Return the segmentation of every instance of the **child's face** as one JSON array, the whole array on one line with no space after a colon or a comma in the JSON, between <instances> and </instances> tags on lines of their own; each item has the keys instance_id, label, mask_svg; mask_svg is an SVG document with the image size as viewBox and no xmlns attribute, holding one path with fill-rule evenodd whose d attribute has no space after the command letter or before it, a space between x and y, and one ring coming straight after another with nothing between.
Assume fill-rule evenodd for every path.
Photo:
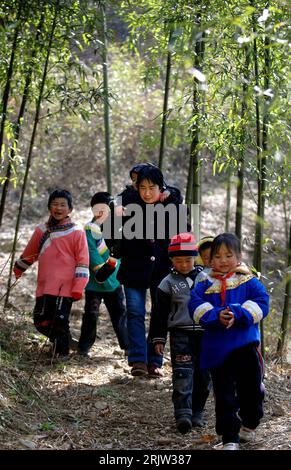
<instances>
[{"instance_id":1,"label":"child's face","mask_svg":"<svg viewBox=\"0 0 291 470\"><path fill-rule=\"evenodd\" d=\"M158 201L159 201L161 191L158 185L153 183L152 181L145 179L143 179L140 184L138 189L139 191L140 196L144 202L148 204L152 204Z\"/></svg>"},{"instance_id":2,"label":"child's face","mask_svg":"<svg viewBox=\"0 0 291 470\"><path fill-rule=\"evenodd\" d=\"M210 247L201 251L200 256L203 262L203 265L206 267L210 267L210 257L211 247Z\"/></svg>"},{"instance_id":3,"label":"child's face","mask_svg":"<svg viewBox=\"0 0 291 470\"><path fill-rule=\"evenodd\" d=\"M134 172L131 175L132 186L136 189L137 189L136 183L137 183L138 174Z\"/></svg>"},{"instance_id":4,"label":"child's face","mask_svg":"<svg viewBox=\"0 0 291 470\"><path fill-rule=\"evenodd\" d=\"M195 260L194 256L176 256L172 258L172 263L175 269L180 273L184 275L185 275L192 271L194 267L194 260Z\"/></svg>"},{"instance_id":5,"label":"child's face","mask_svg":"<svg viewBox=\"0 0 291 470\"><path fill-rule=\"evenodd\" d=\"M109 214L110 210L109 206L107 204L103 203L98 203L93 206L92 209L94 216L95 219L98 224L102 224L107 218Z\"/></svg>"},{"instance_id":6,"label":"child's face","mask_svg":"<svg viewBox=\"0 0 291 470\"><path fill-rule=\"evenodd\" d=\"M51 216L55 218L55 219L59 221L65 218L71 213L72 209L69 208L68 202L66 198L59 197L61 198L56 198L51 201L49 209Z\"/></svg>"},{"instance_id":7,"label":"child's face","mask_svg":"<svg viewBox=\"0 0 291 470\"><path fill-rule=\"evenodd\" d=\"M240 260L239 259L235 253L227 248L226 245L222 244L219 249L213 257L211 261L211 264L214 271L217 271L223 273L227 273L233 271L238 265Z\"/></svg>"}]
</instances>

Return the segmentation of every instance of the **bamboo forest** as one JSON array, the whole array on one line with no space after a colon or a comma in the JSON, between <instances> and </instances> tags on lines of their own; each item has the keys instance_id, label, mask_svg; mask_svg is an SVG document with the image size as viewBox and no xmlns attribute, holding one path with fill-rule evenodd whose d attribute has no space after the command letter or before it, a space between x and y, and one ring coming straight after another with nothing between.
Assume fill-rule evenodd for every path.
<instances>
[{"instance_id":1,"label":"bamboo forest","mask_svg":"<svg viewBox=\"0 0 291 470\"><path fill-rule=\"evenodd\" d=\"M215 450L239 450L243 463L252 450L279 460L290 447L290 382L291 210L290 187L291 176L289 108L290 90L290 8L288 0L0 0L0 449L11 451L58 451L96 451L96 462L135 469L142 465L182 464L192 468L196 457L209 456L222 461L224 454Z\"/></svg>"}]
</instances>

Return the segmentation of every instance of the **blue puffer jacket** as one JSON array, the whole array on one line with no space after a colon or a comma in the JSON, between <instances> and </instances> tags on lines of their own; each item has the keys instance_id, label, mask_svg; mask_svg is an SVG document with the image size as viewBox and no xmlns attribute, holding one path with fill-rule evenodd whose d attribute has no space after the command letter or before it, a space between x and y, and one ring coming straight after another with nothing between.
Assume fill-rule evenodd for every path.
<instances>
[{"instance_id":1,"label":"blue puffer jacket","mask_svg":"<svg viewBox=\"0 0 291 470\"><path fill-rule=\"evenodd\" d=\"M234 273L227 281L225 305L221 306L221 281L212 276L211 272L206 278L197 284L195 288L191 291L191 298L189 304L189 312L191 317L205 329L202 345L201 362L201 368L213 368L222 364L230 352L251 343L258 345L260 341L259 322L267 316L269 308L269 296L265 288L261 282L251 274ZM235 322L230 328L226 329L219 321L219 312L227 307L228 306L233 313L235 318Z\"/></svg>"}]
</instances>

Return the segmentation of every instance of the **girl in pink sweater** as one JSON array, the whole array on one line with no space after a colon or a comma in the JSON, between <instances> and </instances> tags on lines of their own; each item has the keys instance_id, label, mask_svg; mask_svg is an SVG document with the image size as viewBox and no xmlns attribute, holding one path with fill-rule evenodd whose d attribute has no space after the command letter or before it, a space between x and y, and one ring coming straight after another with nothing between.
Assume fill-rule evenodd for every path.
<instances>
[{"instance_id":1,"label":"girl in pink sweater","mask_svg":"<svg viewBox=\"0 0 291 470\"><path fill-rule=\"evenodd\" d=\"M55 190L49 195L48 206L50 216L47 223L38 225L21 256L15 263L14 272L17 279L21 277L24 271L36 261L39 261L36 295L36 302L34 310L34 323L38 331L48 337L55 347L55 352L60 355L68 355L70 342L69 317L73 300L78 300L82 297L82 293L89 279L89 257L85 232L70 220L69 215L73 208L71 194L65 190Z\"/></svg>"}]
</instances>

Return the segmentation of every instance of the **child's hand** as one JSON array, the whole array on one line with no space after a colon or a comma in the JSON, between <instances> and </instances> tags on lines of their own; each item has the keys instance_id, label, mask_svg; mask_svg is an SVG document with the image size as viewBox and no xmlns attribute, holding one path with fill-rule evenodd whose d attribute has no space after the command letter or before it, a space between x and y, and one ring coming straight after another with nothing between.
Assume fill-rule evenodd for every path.
<instances>
[{"instance_id":1,"label":"child's hand","mask_svg":"<svg viewBox=\"0 0 291 470\"><path fill-rule=\"evenodd\" d=\"M17 280L22 276L23 272L15 266L14 266L13 270L16 280Z\"/></svg>"},{"instance_id":2,"label":"child's hand","mask_svg":"<svg viewBox=\"0 0 291 470\"><path fill-rule=\"evenodd\" d=\"M115 258L110 256L107 261L107 264L113 268L115 269L118 263L118 260Z\"/></svg>"},{"instance_id":3,"label":"child's hand","mask_svg":"<svg viewBox=\"0 0 291 470\"><path fill-rule=\"evenodd\" d=\"M164 344L162 343L155 343L154 347L155 349L155 353L158 355L162 355L164 350Z\"/></svg>"},{"instance_id":4,"label":"child's hand","mask_svg":"<svg viewBox=\"0 0 291 470\"><path fill-rule=\"evenodd\" d=\"M81 299L82 297L82 293L78 292L72 292L71 295L73 299L73 300L77 301Z\"/></svg>"},{"instance_id":5,"label":"child's hand","mask_svg":"<svg viewBox=\"0 0 291 470\"><path fill-rule=\"evenodd\" d=\"M170 195L170 191L168 190L166 190L161 193L160 194L160 199L159 197L160 202L162 202L166 200Z\"/></svg>"},{"instance_id":6,"label":"child's hand","mask_svg":"<svg viewBox=\"0 0 291 470\"><path fill-rule=\"evenodd\" d=\"M229 308L228 306L227 308L221 311L219 315L219 320L222 324L222 325L226 327L226 329L230 328L233 324L235 319L234 316L234 315Z\"/></svg>"},{"instance_id":7,"label":"child's hand","mask_svg":"<svg viewBox=\"0 0 291 470\"><path fill-rule=\"evenodd\" d=\"M101 284L104 283L115 270L118 263L119 262L115 259L116 258L110 257L108 259L94 274L96 282Z\"/></svg>"}]
</instances>

